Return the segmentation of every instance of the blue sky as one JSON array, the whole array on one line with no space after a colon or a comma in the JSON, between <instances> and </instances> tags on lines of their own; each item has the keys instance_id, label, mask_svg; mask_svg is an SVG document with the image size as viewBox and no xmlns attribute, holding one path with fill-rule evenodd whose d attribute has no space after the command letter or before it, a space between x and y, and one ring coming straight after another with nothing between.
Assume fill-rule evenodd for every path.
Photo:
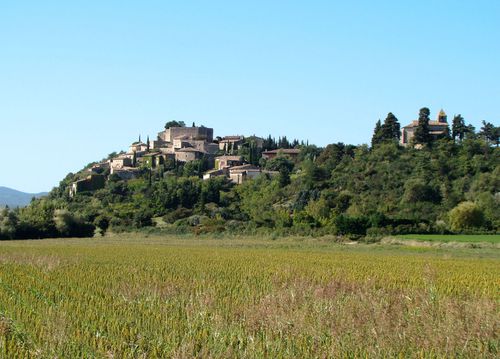
<instances>
[{"instance_id":1,"label":"blue sky","mask_svg":"<svg viewBox=\"0 0 500 359\"><path fill-rule=\"evenodd\" d=\"M50 190L69 172L78 170L88 163L102 158L112 151L124 149L140 134L154 136L169 119L213 127L216 135L245 134L272 135L303 139L322 146L332 142L369 143L376 120L393 111L403 125L415 118L420 107L429 106L433 117L443 107L450 117L459 112L479 129L482 119L499 124L500 83L500 1L265 1L49 1L1 0L0 8L0 132L3 149L0 184L29 192Z\"/></svg>"}]
</instances>

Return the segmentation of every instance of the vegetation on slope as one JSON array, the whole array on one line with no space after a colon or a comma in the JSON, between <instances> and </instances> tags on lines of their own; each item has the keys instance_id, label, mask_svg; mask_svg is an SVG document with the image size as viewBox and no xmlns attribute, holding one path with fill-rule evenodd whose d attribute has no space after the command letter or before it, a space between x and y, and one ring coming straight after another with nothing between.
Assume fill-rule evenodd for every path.
<instances>
[{"instance_id":1,"label":"vegetation on slope","mask_svg":"<svg viewBox=\"0 0 500 359\"><path fill-rule=\"evenodd\" d=\"M3 211L0 215L0 238L34 238L62 236L90 236L96 229L102 233L110 228L116 231L158 226L168 232L208 232L231 231L252 233L263 231L281 234L336 234L354 237L414 233L499 233L500 226L500 150L495 132L499 127L486 127L478 134L458 116L454 119L451 136L444 135L437 139L424 136L413 146L403 147L398 144L399 122L390 113L384 124L377 123L372 145L351 146L339 143L320 148L295 141L266 139L265 148L294 147L302 149L296 164L284 155L267 161L260 158L260 152L249 142L239 150L239 154L278 175L264 175L236 186L223 177L204 181L200 178L206 167L206 161L195 161L184 164L174 163L153 170L145 168L139 178L127 182L111 175L104 189L69 197L69 185L83 174L70 174L46 198L34 201L29 207L13 211ZM428 112L421 110L422 118Z\"/></svg>"}]
</instances>

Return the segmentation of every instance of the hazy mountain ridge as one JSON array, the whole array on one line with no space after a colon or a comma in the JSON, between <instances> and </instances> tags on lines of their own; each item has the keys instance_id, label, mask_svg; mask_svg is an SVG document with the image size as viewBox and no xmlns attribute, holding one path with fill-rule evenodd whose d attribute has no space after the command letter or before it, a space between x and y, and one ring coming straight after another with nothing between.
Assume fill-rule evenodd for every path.
<instances>
[{"instance_id":1,"label":"hazy mountain ridge","mask_svg":"<svg viewBox=\"0 0 500 359\"><path fill-rule=\"evenodd\" d=\"M10 188L6 187L0 186L0 207L10 206L11 208L16 207L22 207L28 205L31 201L33 197L37 198L42 197L48 194L47 192L33 193L27 193Z\"/></svg>"}]
</instances>

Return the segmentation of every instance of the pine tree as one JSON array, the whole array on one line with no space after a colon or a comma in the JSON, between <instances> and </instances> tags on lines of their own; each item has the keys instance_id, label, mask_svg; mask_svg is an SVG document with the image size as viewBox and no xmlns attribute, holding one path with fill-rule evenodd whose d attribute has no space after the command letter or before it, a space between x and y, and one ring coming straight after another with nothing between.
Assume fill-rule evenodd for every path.
<instances>
[{"instance_id":1,"label":"pine tree","mask_svg":"<svg viewBox=\"0 0 500 359\"><path fill-rule=\"evenodd\" d=\"M499 139L498 140L499 132L499 128L494 126L492 123L487 122L483 120L482 123L483 125L479 134L486 142L498 145Z\"/></svg>"},{"instance_id":2,"label":"pine tree","mask_svg":"<svg viewBox=\"0 0 500 359\"><path fill-rule=\"evenodd\" d=\"M426 145L430 145L432 142L432 136L430 135L429 124L429 120L430 110L425 107L420 109L419 113L418 124L415 130L414 139L414 143L419 144Z\"/></svg>"},{"instance_id":3,"label":"pine tree","mask_svg":"<svg viewBox=\"0 0 500 359\"><path fill-rule=\"evenodd\" d=\"M466 124L464 131L464 138L469 139L475 139L476 137L476 131L475 127L471 124L467 125Z\"/></svg>"},{"instance_id":4,"label":"pine tree","mask_svg":"<svg viewBox=\"0 0 500 359\"><path fill-rule=\"evenodd\" d=\"M380 119L376 122L376 124L372 138L371 144L373 148L374 147L382 142L382 127Z\"/></svg>"}]
</instances>

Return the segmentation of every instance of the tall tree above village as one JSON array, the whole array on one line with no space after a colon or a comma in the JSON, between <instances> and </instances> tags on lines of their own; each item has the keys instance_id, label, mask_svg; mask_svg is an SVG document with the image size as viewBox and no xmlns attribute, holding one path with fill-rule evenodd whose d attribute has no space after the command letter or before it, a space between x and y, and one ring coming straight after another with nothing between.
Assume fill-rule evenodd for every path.
<instances>
[{"instance_id":1,"label":"tall tree above village","mask_svg":"<svg viewBox=\"0 0 500 359\"><path fill-rule=\"evenodd\" d=\"M483 126L482 126L480 131L479 134L485 141L495 145L498 146L499 144L500 131L500 127L496 127L491 123L487 122L483 120L482 122Z\"/></svg>"},{"instance_id":2,"label":"tall tree above village","mask_svg":"<svg viewBox=\"0 0 500 359\"><path fill-rule=\"evenodd\" d=\"M165 125L165 129L168 129L172 127L184 127L186 126L184 121L178 121L172 120L174 121L168 121Z\"/></svg>"},{"instance_id":3,"label":"tall tree above village","mask_svg":"<svg viewBox=\"0 0 500 359\"><path fill-rule=\"evenodd\" d=\"M471 124L465 126L464 134L464 138L469 139L473 139L477 138L476 133L476 128Z\"/></svg>"},{"instance_id":4,"label":"tall tree above village","mask_svg":"<svg viewBox=\"0 0 500 359\"><path fill-rule=\"evenodd\" d=\"M401 135L401 127L399 122L395 115L391 112L389 112L385 120L383 125L381 127L382 141L393 140L399 140Z\"/></svg>"},{"instance_id":5,"label":"tall tree above village","mask_svg":"<svg viewBox=\"0 0 500 359\"><path fill-rule=\"evenodd\" d=\"M374 131L371 142L372 147L376 146L376 145L381 143L383 139L382 127L380 119L376 122L376 123Z\"/></svg>"},{"instance_id":6,"label":"tall tree above village","mask_svg":"<svg viewBox=\"0 0 500 359\"><path fill-rule=\"evenodd\" d=\"M416 144L420 144L424 145L427 144L431 144L432 138L429 132L429 122L430 110L425 107L420 109L419 113L418 124L415 130L414 141Z\"/></svg>"},{"instance_id":7,"label":"tall tree above village","mask_svg":"<svg viewBox=\"0 0 500 359\"><path fill-rule=\"evenodd\" d=\"M460 114L454 116L452 123L452 137L455 142L458 138L458 140L461 141L464 139L466 131L466 127L464 119Z\"/></svg>"}]
</instances>

